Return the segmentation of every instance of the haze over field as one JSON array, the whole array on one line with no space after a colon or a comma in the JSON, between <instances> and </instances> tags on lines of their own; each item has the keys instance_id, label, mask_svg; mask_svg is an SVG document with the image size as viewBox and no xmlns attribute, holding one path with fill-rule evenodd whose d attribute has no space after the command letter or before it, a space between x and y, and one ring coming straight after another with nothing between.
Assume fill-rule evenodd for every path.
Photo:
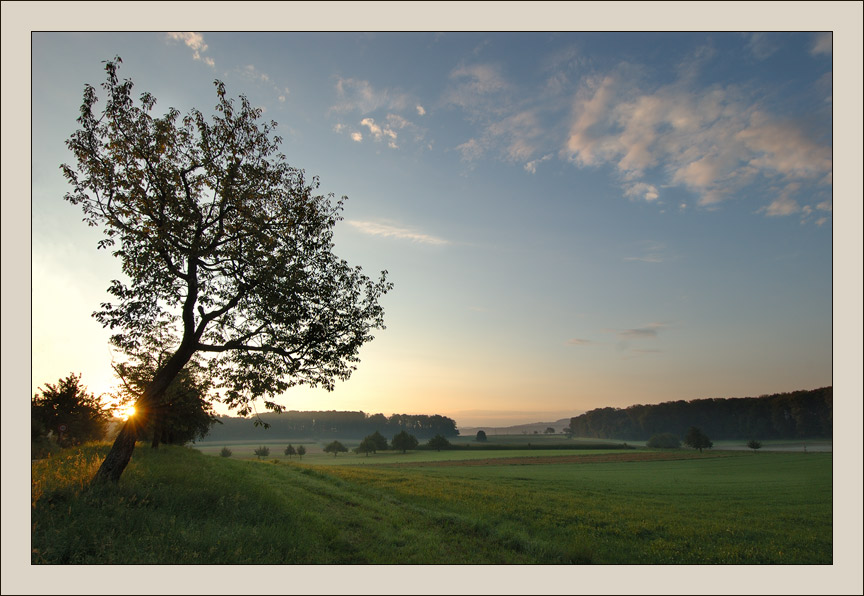
<instances>
[{"instance_id":1,"label":"haze over field","mask_svg":"<svg viewBox=\"0 0 864 596\"><path fill-rule=\"evenodd\" d=\"M462 426L507 425L567 418L592 408L710 397L750 396L832 385L833 70L831 33L445 33L183 33L34 33L32 40L33 141L32 210L32 390L77 370L92 391L107 391L113 384L107 335L89 315L106 299L109 280L120 275L115 258L95 248L100 235L80 222L80 213L61 199L68 189L58 165L72 160L63 142L74 129L83 86L103 81L102 60L123 56L121 75L157 97L157 112L214 106L213 78L224 80L230 97L244 94L276 122L289 162L321 178L321 191L349 196L343 220L336 228L336 253L372 274L386 268L396 288L383 300L387 328L362 350L358 371L332 393L294 388L279 402L291 409L443 414Z\"/></svg>"}]
</instances>

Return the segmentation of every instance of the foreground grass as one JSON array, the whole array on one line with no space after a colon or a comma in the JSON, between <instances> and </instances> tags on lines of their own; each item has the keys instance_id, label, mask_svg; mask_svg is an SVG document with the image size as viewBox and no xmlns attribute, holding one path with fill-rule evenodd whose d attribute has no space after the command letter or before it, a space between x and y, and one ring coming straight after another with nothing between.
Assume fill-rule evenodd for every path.
<instances>
[{"instance_id":1,"label":"foreground grass","mask_svg":"<svg viewBox=\"0 0 864 596\"><path fill-rule=\"evenodd\" d=\"M421 467L362 466L313 466L298 463L241 461L207 456L186 448L138 449L118 486L87 487L87 483L108 446L90 446L33 464L32 562L76 564L296 564L395 563L405 564L614 563L830 564L832 560L831 454L740 454L672 461Z\"/></svg>"}]
</instances>

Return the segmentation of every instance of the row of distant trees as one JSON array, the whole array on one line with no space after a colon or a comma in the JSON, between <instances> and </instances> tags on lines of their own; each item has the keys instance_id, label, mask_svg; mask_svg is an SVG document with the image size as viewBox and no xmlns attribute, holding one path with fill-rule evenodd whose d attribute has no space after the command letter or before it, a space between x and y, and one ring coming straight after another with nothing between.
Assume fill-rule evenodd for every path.
<instances>
[{"instance_id":1,"label":"row of distant trees","mask_svg":"<svg viewBox=\"0 0 864 596\"><path fill-rule=\"evenodd\" d=\"M571 419L570 432L575 436L599 438L623 438L637 440L647 440L658 433L670 433L683 437L691 426L697 426L710 436L720 439L748 439L754 437L765 439L830 438L833 432L833 395L832 386L818 389L799 391L747 398L722 398L667 402L653 405L636 405L625 408L598 408Z\"/></svg>"},{"instance_id":2,"label":"row of distant trees","mask_svg":"<svg viewBox=\"0 0 864 596\"><path fill-rule=\"evenodd\" d=\"M279 413L266 413L254 418L267 426L266 435L268 439L273 437L320 438L358 438L377 432L392 436L404 431L422 440L439 435L446 437L456 437L459 433L454 420L446 416L413 414L395 414L388 416L381 414L367 414L361 411L291 411ZM221 424L213 429L208 438L217 441L231 441L263 438L265 434L262 429L253 425L248 418L222 416L217 418Z\"/></svg>"}]
</instances>

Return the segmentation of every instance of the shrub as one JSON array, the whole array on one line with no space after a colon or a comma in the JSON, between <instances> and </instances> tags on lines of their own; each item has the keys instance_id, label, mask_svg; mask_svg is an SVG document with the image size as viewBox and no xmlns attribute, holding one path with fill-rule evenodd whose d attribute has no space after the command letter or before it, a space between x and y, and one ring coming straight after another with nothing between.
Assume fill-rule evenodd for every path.
<instances>
[{"instance_id":1,"label":"shrub","mask_svg":"<svg viewBox=\"0 0 864 596\"><path fill-rule=\"evenodd\" d=\"M757 450L761 448L762 444L759 440L751 439L747 444L748 447L753 450Z\"/></svg>"},{"instance_id":2,"label":"shrub","mask_svg":"<svg viewBox=\"0 0 864 596\"><path fill-rule=\"evenodd\" d=\"M680 448L681 444L680 440L674 433L660 433L652 436L646 444L647 447L652 448Z\"/></svg>"},{"instance_id":3,"label":"shrub","mask_svg":"<svg viewBox=\"0 0 864 596\"><path fill-rule=\"evenodd\" d=\"M476 434L475 440L479 442L483 442L487 441L487 436L484 430L479 430Z\"/></svg>"},{"instance_id":4,"label":"shrub","mask_svg":"<svg viewBox=\"0 0 864 596\"><path fill-rule=\"evenodd\" d=\"M269 456L270 452L270 448L266 446L262 446L257 448L254 450L255 455L260 459L261 457L265 457Z\"/></svg>"},{"instance_id":5,"label":"shrub","mask_svg":"<svg viewBox=\"0 0 864 596\"><path fill-rule=\"evenodd\" d=\"M231 457L232 455L232 451L226 446L224 446L220 452L221 457Z\"/></svg>"}]
</instances>

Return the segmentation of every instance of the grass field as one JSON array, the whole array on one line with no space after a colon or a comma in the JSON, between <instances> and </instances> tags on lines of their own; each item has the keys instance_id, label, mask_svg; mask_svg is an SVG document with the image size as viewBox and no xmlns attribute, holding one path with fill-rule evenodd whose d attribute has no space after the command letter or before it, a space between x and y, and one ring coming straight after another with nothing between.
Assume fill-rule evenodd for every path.
<instances>
[{"instance_id":1,"label":"grass field","mask_svg":"<svg viewBox=\"0 0 864 596\"><path fill-rule=\"evenodd\" d=\"M832 564L832 453L667 452L629 451L506 451L498 458L464 451L361 455L310 453L300 463L277 457L262 461L215 457L187 448L165 447L155 451L140 445L118 486L86 486L108 446L92 445L32 464L32 562L38 564L354 564Z\"/></svg>"}]
</instances>

